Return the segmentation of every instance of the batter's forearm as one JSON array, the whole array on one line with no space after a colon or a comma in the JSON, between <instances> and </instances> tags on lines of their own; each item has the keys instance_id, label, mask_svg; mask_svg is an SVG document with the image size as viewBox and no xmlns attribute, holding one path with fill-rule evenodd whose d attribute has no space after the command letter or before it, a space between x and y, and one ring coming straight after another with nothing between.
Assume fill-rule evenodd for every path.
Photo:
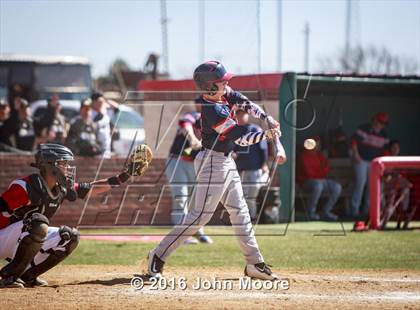
<instances>
[{"instance_id":1,"label":"batter's forearm","mask_svg":"<svg viewBox=\"0 0 420 310\"><path fill-rule=\"evenodd\" d=\"M248 100L246 100L242 102L235 105L238 107L238 108L246 112L255 118L262 119L260 120L265 120L268 116L267 114L260 106L253 102Z\"/></svg>"},{"instance_id":2,"label":"batter's forearm","mask_svg":"<svg viewBox=\"0 0 420 310\"><path fill-rule=\"evenodd\" d=\"M264 110L258 105L250 100L240 92L232 90L230 87L227 87L226 94L227 96L232 98L235 103L235 106L239 109L244 111L254 117L260 119L265 120L268 116Z\"/></svg>"}]
</instances>

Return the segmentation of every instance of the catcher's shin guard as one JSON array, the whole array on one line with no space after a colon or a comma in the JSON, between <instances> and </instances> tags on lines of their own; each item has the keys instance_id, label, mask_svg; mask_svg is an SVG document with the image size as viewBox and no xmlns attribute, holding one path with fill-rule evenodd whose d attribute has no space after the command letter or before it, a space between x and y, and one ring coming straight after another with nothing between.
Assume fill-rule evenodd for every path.
<instances>
[{"instance_id":1,"label":"catcher's shin guard","mask_svg":"<svg viewBox=\"0 0 420 310\"><path fill-rule=\"evenodd\" d=\"M48 284L45 280L37 279L38 276L53 268L67 257L77 248L79 241L80 234L76 229L65 226L60 226L59 232L61 239L59 246L62 244L64 245L63 249L59 250L55 250L51 249L44 252L50 254L44 261L37 265L35 265L28 269L20 278L26 283L26 286L44 286Z\"/></svg>"},{"instance_id":2,"label":"catcher's shin guard","mask_svg":"<svg viewBox=\"0 0 420 310\"><path fill-rule=\"evenodd\" d=\"M35 213L28 218L24 220L24 232L29 233L20 240L20 241L14 257L9 264L3 267L0 271L0 276L4 279L10 278L15 280L21 276L36 254L40 251L41 247L47 236L48 232L48 227L49 221L43 214Z\"/></svg>"}]
</instances>

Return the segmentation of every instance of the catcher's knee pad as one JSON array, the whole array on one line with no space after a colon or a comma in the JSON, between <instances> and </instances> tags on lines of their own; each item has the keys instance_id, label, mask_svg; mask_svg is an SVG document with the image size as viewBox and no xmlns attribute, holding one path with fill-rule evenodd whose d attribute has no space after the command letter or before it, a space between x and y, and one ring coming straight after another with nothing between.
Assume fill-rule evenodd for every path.
<instances>
[{"instance_id":1,"label":"catcher's knee pad","mask_svg":"<svg viewBox=\"0 0 420 310\"><path fill-rule=\"evenodd\" d=\"M49 221L47 217L39 213L33 213L32 215L23 221L24 229L24 231L28 232L30 238L35 242L39 243L43 243L47 237Z\"/></svg>"},{"instance_id":2,"label":"catcher's knee pad","mask_svg":"<svg viewBox=\"0 0 420 310\"><path fill-rule=\"evenodd\" d=\"M60 244L65 244L66 252L66 256L67 256L77 248L79 241L80 237L80 233L77 229L66 226L60 226L59 230L59 234L61 239Z\"/></svg>"},{"instance_id":3,"label":"catcher's knee pad","mask_svg":"<svg viewBox=\"0 0 420 310\"><path fill-rule=\"evenodd\" d=\"M72 251L77 247L79 240L79 233L76 229L65 226L61 226L58 231L60 239L59 243L55 247L48 250L40 250L44 253L50 254L47 258L38 265L33 264L31 268L25 271L25 273L21 277L22 280L26 282L34 280L38 276L44 273L54 267L69 256Z\"/></svg>"},{"instance_id":4,"label":"catcher's knee pad","mask_svg":"<svg viewBox=\"0 0 420 310\"><path fill-rule=\"evenodd\" d=\"M0 276L5 277L12 276L19 277L23 273L25 269L35 256L41 249L42 244L46 239L48 232L48 227L49 221L43 214L35 213L23 221L23 232L27 233L20 241L15 254L11 262L2 268L0 272Z\"/></svg>"}]
</instances>

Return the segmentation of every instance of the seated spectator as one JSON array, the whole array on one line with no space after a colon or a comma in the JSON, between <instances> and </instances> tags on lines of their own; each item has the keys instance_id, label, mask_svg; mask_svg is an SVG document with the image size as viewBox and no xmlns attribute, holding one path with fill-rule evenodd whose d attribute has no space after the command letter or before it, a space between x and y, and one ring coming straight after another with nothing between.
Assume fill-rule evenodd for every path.
<instances>
[{"instance_id":1,"label":"seated spectator","mask_svg":"<svg viewBox=\"0 0 420 310\"><path fill-rule=\"evenodd\" d=\"M409 207L410 189L412 188L412 184L398 171L389 171L384 174L381 180L381 228L385 229L388 222L394 213L398 210L399 217L410 218L405 215L411 214L410 205ZM384 154L386 156L400 156L400 142L397 140L392 140ZM409 221L406 220L404 224L404 228L407 228Z\"/></svg>"},{"instance_id":2,"label":"seated spectator","mask_svg":"<svg viewBox=\"0 0 420 310\"><path fill-rule=\"evenodd\" d=\"M328 143L327 147L328 151L328 157L331 158L347 158L349 155L349 149L348 140L342 126L340 126L333 129L329 130L328 135Z\"/></svg>"},{"instance_id":3,"label":"seated spectator","mask_svg":"<svg viewBox=\"0 0 420 310\"><path fill-rule=\"evenodd\" d=\"M10 107L6 100L2 99L0 99L0 150L3 151L8 151L7 146L11 146L11 143L9 138L12 133L11 126L11 122L9 121L10 115Z\"/></svg>"},{"instance_id":4,"label":"seated spectator","mask_svg":"<svg viewBox=\"0 0 420 310\"><path fill-rule=\"evenodd\" d=\"M18 119L16 123L17 125L12 137L13 143L16 148L27 151L33 151L35 144L35 134L33 121L30 115L30 111L28 102L24 99L20 99L20 105L16 106L18 114L17 113Z\"/></svg>"},{"instance_id":5,"label":"seated spectator","mask_svg":"<svg viewBox=\"0 0 420 310\"><path fill-rule=\"evenodd\" d=\"M92 103L90 99L85 99L81 101L80 114L72 119L70 128L66 142L68 146L76 155L87 156L94 156L102 153L103 151L97 140L97 128L96 123L93 122L91 115L91 107Z\"/></svg>"},{"instance_id":6,"label":"seated spectator","mask_svg":"<svg viewBox=\"0 0 420 310\"><path fill-rule=\"evenodd\" d=\"M111 121L107 111L108 104L102 93L98 93L93 93L91 97L92 101L92 118L98 129L98 140L103 150L103 158L111 158Z\"/></svg>"},{"instance_id":7,"label":"seated spectator","mask_svg":"<svg viewBox=\"0 0 420 310\"><path fill-rule=\"evenodd\" d=\"M1 98L0 99L0 125L1 127L8 118L9 118L10 114L10 109L9 105L5 99Z\"/></svg>"},{"instance_id":8,"label":"seated spectator","mask_svg":"<svg viewBox=\"0 0 420 310\"><path fill-rule=\"evenodd\" d=\"M59 102L59 98L57 95L53 95L48 101L47 109L44 114L41 118L38 125L40 136L40 143L53 143L64 144L67 136L68 124L67 124L64 116L60 113L61 107Z\"/></svg>"},{"instance_id":9,"label":"seated spectator","mask_svg":"<svg viewBox=\"0 0 420 310\"><path fill-rule=\"evenodd\" d=\"M20 108L22 104L27 106L28 104L26 100L20 97L15 97L13 100L13 104L9 105L5 100L0 100L1 110L0 114L2 114L0 117L0 149L3 151L14 151L15 144L13 134L18 130L19 124L19 119L18 115Z\"/></svg>"},{"instance_id":10,"label":"seated spectator","mask_svg":"<svg viewBox=\"0 0 420 310\"><path fill-rule=\"evenodd\" d=\"M322 218L328 220L338 220L338 216L331 212L341 194L342 188L340 184L332 179L328 179L327 175L329 171L329 165L327 159L321 152L321 142L319 137L313 137L317 144L313 150L305 149L301 152L298 158L297 169L297 180L304 190L310 193L310 197L308 203L308 208L309 218L312 220L317 220L322 219L316 210L319 200L323 191L327 192L328 199L321 213Z\"/></svg>"},{"instance_id":11,"label":"seated spectator","mask_svg":"<svg viewBox=\"0 0 420 310\"><path fill-rule=\"evenodd\" d=\"M258 223L275 224L279 222L280 218L280 208L281 204L279 188L273 187L267 188L269 187L262 187L259 192L257 197L258 213L260 215L258 219Z\"/></svg>"},{"instance_id":12,"label":"seated spectator","mask_svg":"<svg viewBox=\"0 0 420 310\"><path fill-rule=\"evenodd\" d=\"M234 155L238 171L241 177L244 195L249 209L251 219L254 220L257 216L257 199L260 188L268 181L268 168L267 164L268 154L268 150L267 141L264 140L259 143L244 147L235 145L235 155ZM258 125L249 123L249 114L243 111L239 110L236 113L236 117L239 125L247 127L249 132L252 132L263 131Z\"/></svg>"},{"instance_id":13,"label":"seated spectator","mask_svg":"<svg viewBox=\"0 0 420 310\"><path fill-rule=\"evenodd\" d=\"M397 140L391 140L388 146L385 150L383 154L383 156L399 156L400 154L400 142Z\"/></svg>"}]
</instances>

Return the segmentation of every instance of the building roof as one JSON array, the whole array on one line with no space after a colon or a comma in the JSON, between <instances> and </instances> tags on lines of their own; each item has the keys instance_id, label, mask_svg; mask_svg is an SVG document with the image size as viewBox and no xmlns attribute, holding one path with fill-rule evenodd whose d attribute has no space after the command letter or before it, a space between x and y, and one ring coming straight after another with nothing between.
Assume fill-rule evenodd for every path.
<instances>
[{"instance_id":1,"label":"building roof","mask_svg":"<svg viewBox=\"0 0 420 310\"><path fill-rule=\"evenodd\" d=\"M48 64L55 64L59 63L72 64L79 64L88 65L89 61L87 58L75 56L37 56L33 55L15 54L0 54L0 62L28 62Z\"/></svg>"},{"instance_id":2,"label":"building roof","mask_svg":"<svg viewBox=\"0 0 420 310\"><path fill-rule=\"evenodd\" d=\"M143 80L139 82L137 89L139 93L129 93L127 99L160 100L193 100L200 92L196 90L196 87L192 79L185 79L183 80ZM250 98L254 100L269 99L276 99L278 96L278 89L281 83L284 74L264 74L248 75L234 76L229 83L234 89L242 92Z\"/></svg>"},{"instance_id":3,"label":"building roof","mask_svg":"<svg viewBox=\"0 0 420 310\"><path fill-rule=\"evenodd\" d=\"M350 82L372 82L389 83L387 82L396 83L409 83L420 84L420 76L416 75L385 74L368 74L346 73L335 72L315 73L302 72L300 73L296 73L298 79L311 79L323 81L336 81L338 80Z\"/></svg>"},{"instance_id":4,"label":"building roof","mask_svg":"<svg viewBox=\"0 0 420 310\"><path fill-rule=\"evenodd\" d=\"M361 83L371 87L375 85L384 87L387 85L405 85L408 87L415 87L417 95L417 85L420 85L420 76L412 75L403 76L399 75L365 74L343 73L330 72L324 73L310 73L304 72L295 74L298 81L306 81L308 80L320 82L350 82L345 85L359 85ZM199 94L192 79L186 79L182 80L143 80L138 83L137 92L129 92L126 99L131 100L192 100ZM234 89L242 92L252 100L277 100L279 86L286 73L274 73L270 74L263 74L234 76L229 83Z\"/></svg>"}]
</instances>

